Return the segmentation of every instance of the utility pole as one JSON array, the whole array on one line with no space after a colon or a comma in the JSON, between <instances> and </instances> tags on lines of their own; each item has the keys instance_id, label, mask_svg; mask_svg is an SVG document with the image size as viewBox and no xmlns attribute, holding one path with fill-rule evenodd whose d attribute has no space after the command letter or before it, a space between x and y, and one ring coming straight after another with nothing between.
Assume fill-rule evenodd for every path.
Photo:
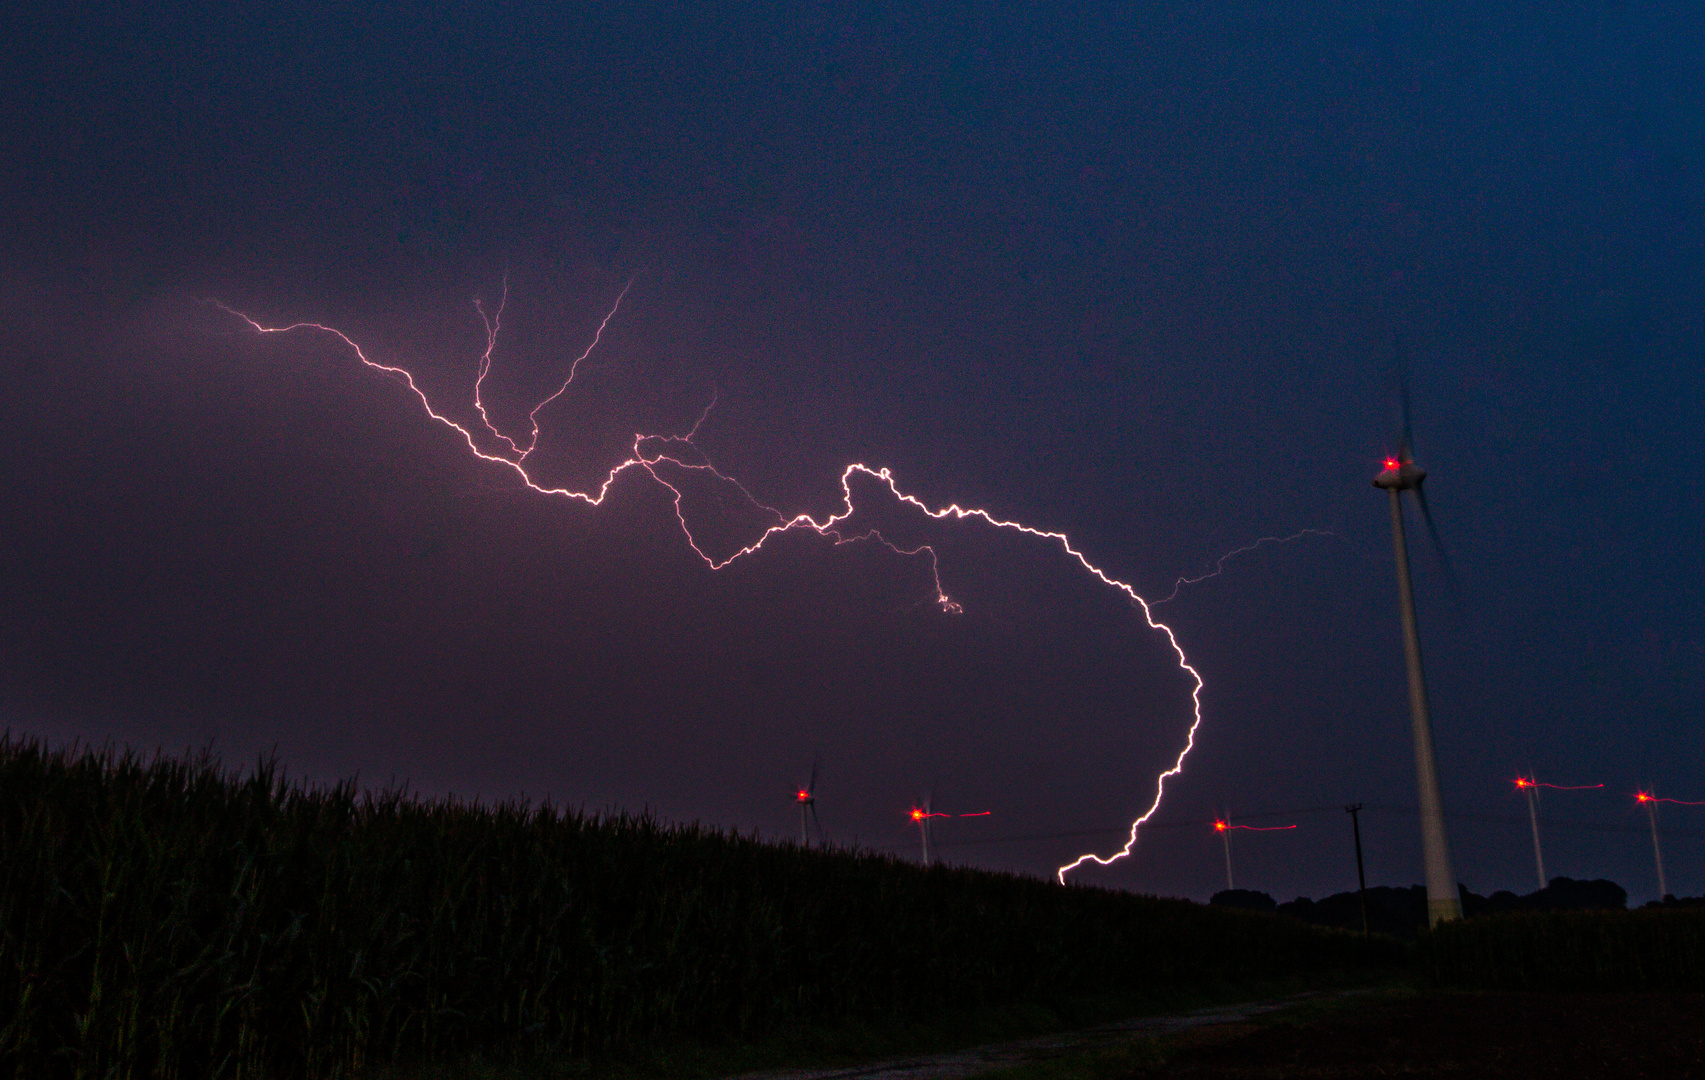
<instances>
[{"instance_id":1,"label":"utility pole","mask_svg":"<svg viewBox=\"0 0 1705 1080\"><path fill-rule=\"evenodd\" d=\"M1366 900L1366 888L1362 849L1359 832L1359 812L1364 806L1358 803L1343 808L1352 818L1358 876L1360 906L1364 938L1369 936L1369 924Z\"/></svg>"}]
</instances>

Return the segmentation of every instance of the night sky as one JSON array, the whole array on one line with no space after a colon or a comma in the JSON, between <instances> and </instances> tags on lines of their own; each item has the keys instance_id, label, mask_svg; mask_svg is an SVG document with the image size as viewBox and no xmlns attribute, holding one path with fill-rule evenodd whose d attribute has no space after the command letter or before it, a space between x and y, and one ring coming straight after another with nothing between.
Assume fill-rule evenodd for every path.
<instances>
[{"instance_id":1,"label":"night sky","mask_svg":"<svg viewBox=\"0 0 1705 1080\"><path fill-rule=\"evenodd\" d=\"M985 817L937 823L946 859L1045 875L1084 850L1113 851L1186 738L1191 681L1139 612L1044 541L921 517L867 482L853 524L935 552L958 615L935 606L928 559L794 533L715 573L685 543L668 490L630 470L599 508L528 493L327 334L255 335L208 299L268 321L334 324L465 422L485 334L472 301L510 296L484 397L498 426L519 430L633 282L528 463L554 484L595 485L641 432L683 433L715 398L695 441L704 458L785 514L834 512L848 461L891 468L905 492L1068 533L1088 559L1154 600L1260 538L1320 531L1245 552L1157 608L1206 682L1197 747L1131 859L1075 880L1204 899L1226 882L1213 816L1299 829L1235 837L1236 884L1286 897L1338 892L1356 881L1345 803L1363 802L1370 885L1418 883L1422 872L1386 496L1368 484L1398 433L1399 351L1406 352L1417 456L1454 577L1411 529L1440 765L1458 876L1477 892L1536 886L1517 774L1605 789L1544 795L1548 872L1619 880L1641 902L1657 889L1635 787L1705 801L1705 590L1699 410L1705 367L1705 17L1690 3L499 5L393 7L8 5L0 19L0 453L0 728L50 741L216 750L233 766L273 750L295 777L653 813L783 837L797 833L792 793L820 758L819 811L831 840L912 853L911 801ZM763 516L728 488L686 481L682 509L716 558L754 539ZM1705 893L1705 808L1663 808L1670 891Z\"/></svg>"}]
</instances>

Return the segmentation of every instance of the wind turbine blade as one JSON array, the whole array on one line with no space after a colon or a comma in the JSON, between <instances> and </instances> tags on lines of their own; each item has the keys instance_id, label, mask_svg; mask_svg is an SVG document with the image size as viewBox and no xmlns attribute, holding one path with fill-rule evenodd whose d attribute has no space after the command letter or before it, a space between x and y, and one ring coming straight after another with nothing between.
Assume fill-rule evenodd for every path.
<instances>
[{"instance_id":1,"label":"wind turbine blade","mask_svg":"<svg viewBox=\"0 0 1705 1080\"><path fill-rule=\"evenodd\" d=\"M1398 445L1398 460L1406 462L1413 460L1413 442L1410 400L1407 377L1407 349L1403 338L1398 334L1394 341L1394 349L1400 408L1400 431Z\"/></svg>"},{"instance_id":2,"label":"wind turbine blade","mask_svg":"<svg viewBox=\"0 0 1705 1080\"><path fill-rule=\"evenodd\" d=\"M820 759L814 756L813 765L809 782L806 789L807 795L814 795L815 785L818 778Z\"/></svg>"},{"instance_id":3,"label":"wind turbine blade","mask_svg":"<svg viewBox=\"0 0 1705 1080\"><path fill-rule=\"evenodd\" d=\"M1419 509L1433 549L1446 576L1454 586L1457 580L1448 552L1443 544L1430 511L1422 482L1415 485L1413 489Z\"/></svg>"}]
</instances>

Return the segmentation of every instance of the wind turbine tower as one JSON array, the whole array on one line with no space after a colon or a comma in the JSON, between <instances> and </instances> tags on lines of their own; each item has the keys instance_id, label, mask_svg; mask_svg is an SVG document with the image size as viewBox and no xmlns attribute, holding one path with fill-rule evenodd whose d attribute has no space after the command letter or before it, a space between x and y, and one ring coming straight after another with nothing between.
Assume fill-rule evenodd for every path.
<instances>
[{"instance_id":1,"label":"wind turbine tower","mask_svg":"<svg viewBox=\"0 0 1705 1080\"><path fill-rule=\"evenodd\" d=\"M1407 423L1398 455L1385 458L1383 471L1372 481L1374 486L1388 491L1405 653L1408 673L1408 689L1416 763L1429 925L1461 918L1460 896L1450 857L1443 816L1404 527L1401 493L1412 491L1430 530L1431 522L1422 488L1427 474L1411 461Z\"/></svg>"},{"instance_id":2,"label":"wind turbine tower","mask_svg":"<svg viewBox=\"0 0 1705 1080\"><path fill-rule=\"evenodd\" d=\"M1214 821L1214 826L1221 836L1224 849L1225 863L1227 878L1227 890L1235 889L1233 877L1232 862L1229 847L1229 837L1230 823L1223 817Z\"/></svg>"}]
</instances>

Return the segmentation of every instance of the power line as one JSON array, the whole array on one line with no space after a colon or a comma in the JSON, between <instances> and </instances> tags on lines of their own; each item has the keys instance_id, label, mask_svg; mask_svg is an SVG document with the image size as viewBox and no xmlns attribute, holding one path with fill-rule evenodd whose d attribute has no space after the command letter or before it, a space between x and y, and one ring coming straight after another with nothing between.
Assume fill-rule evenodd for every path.
<instances>
[{"instance_id":1,"label":"power line","mask_svg":"<svg viewBox=\"0 0 1705 1080\"><path fill-rule=\"evenodd\" d=\"M1115 827L1069 830L987 837L934 840L932 845L939 848L1021 843L1075 838L1126 836L1130 835L1131 825ZM1547 819L1547 828L1574 831L1621 833L1644 833L1648 826L1639 824ZM1237 814L1237 820L1250 821L1344 812L1342 804L1336 804L1242 813ZM1139 832L1188 828L1210 828L1215 819L1194 817L1145 822L1137 828ZM1527 820L1517 816L1466 812L1445 814L1448 820L1483 824L1522 825ZM1389 804L1363 804L1363 810L1408 815L1419 813L1415 807ZM1692 838L1705 837L1705 829L1669 827L1663 830L1665 835Z\"/></svg>"}]
</instances>

